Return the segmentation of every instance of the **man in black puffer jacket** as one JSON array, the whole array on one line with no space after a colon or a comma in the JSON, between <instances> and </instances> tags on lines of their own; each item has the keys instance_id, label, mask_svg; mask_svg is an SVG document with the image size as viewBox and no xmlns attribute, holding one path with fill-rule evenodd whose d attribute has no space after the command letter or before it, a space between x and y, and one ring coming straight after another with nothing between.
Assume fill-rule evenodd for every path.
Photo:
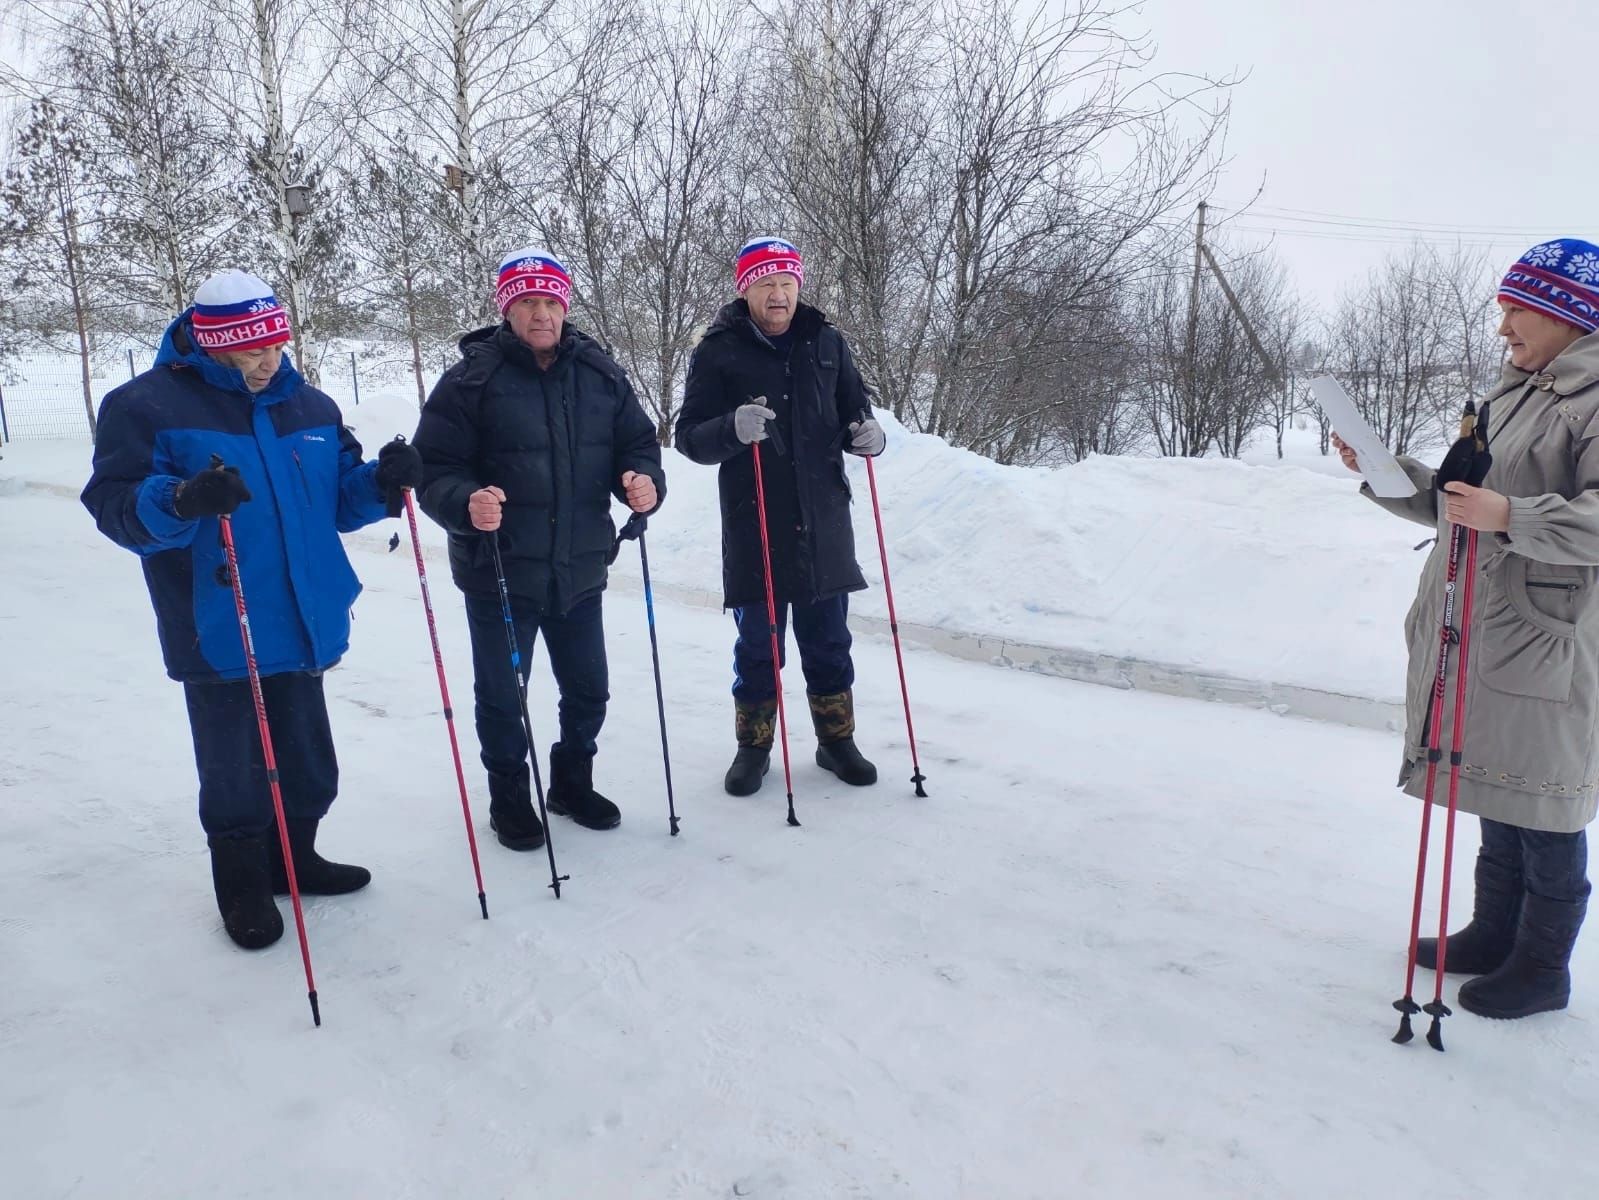
<instances>
[{"instance_id":1,"label":"man in black puffer jacket","mask_svg":"<svg viewBox=\"0 0 1599 1200\"><path fill-rule=\"evenodd\" d=\"M476 725L491 792L491 825L503 845L519 851L542 847L546 835L531 804L528 751L489 541L499 538L521 658L528 663L541 631L559 692L560 741L550 751L549 809L594 829L612 828L621 820L617 807L592 787L592 767L610 693L600 604L616 531L609 512L613 495L635 512L654 513L665 495L665 482L655 430L621 368L593 340L565 322L572 284L564 267L546 251L525 248L508 255L501 265L496 297L505 321L462 338L462 360L443 375L424 407L414 441L425 465L420 506L448 532L452 576L465 596L474 656Z\"/></svg>"},{"instance_id":2,"label":"man in black puffer jacket","mask_svg":"<svg viewBox=\"0 0 1599 1200\"><path fill-rule=\"evenodd\" d=\"M798 249L782 239L760 238L746 244L738 256L734 282L741 298L723 307L692 357L675 445L698 464L718 464L723 536L724 606L733 608L737 627L734 687L737 754L724 782L731 795L748 795L758 790L768 768L777 710L752 446L759 442L780 647L791 611L818 743L816 762L851 785L875 784L876 770L854 743L853 670L847 594L867 586L855 557L850 498L841 452L873 457L884 449L884 433L871 414L870 396L843 337L820 311L797 300L804 269ZM769 440L768 424L775 424L782 437Z\"/></svg>"}]
</instances>

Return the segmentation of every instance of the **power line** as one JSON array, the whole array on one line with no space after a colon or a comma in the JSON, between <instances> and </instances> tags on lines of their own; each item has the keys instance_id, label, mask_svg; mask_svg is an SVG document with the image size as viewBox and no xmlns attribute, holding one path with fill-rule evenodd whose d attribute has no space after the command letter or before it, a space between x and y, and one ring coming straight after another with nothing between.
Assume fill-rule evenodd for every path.
<instances>
[{"instance_id":1,"label":"power line","mask_svg":"<svg viewBox=\"0 0 1599 1200\"><path fill-rule=\"evenodd\" d=\"M1442 234L1408 233L1397 230L1389 232L1374 231L1370 234L1314 229L1288 229L1277 227L1230 222L1219 228L1231 231L1260 235L1363 244L1400 246L1418 243L1431 246L1448 247L1457 246L1488 249L1509 246L1525 246L1525 236L1455 236Z\"/></svg>"},{"instance_id":2,"label":"power line","mask_svg":"<svg viewBox=\"0 0 1599 1200\"><path fill-rule=\"evenodd\" d=\"M1241 219L1262 219L1274 222L1280 221L1316 226L1341 227L1400 233L1413 232L1434 235L1532 237L1547 234L1549 225L1468 225L1423 221L1408 221L1271 206L1250 207L1239 209L1212 204L1212 207Z\"/></svg>"}]
</instances>

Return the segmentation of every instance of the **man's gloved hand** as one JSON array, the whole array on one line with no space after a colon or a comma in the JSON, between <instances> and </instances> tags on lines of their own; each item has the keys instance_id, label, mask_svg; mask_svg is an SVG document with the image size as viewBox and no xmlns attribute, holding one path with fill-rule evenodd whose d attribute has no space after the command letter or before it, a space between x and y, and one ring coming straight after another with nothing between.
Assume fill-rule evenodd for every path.
<instances>
[{"instance_id":1,"label":"man's gloved hand","mask_svg":"<svg viewBox=\"0 0 1599 1200\"><path fill-rule=\"evenodd\" d=\"M847 452L864 457L874 457L882 453L886 446L886 436L882 428L875 419L868 417L863 420L852 423L848 428L852 438Z\"/></svg>"},{"instance_id":2,"label":"man's gloved hand","mask_svg":"<svg viewBox=\"0 0 1599 1200\"><path fill-rule=\"evenodd\" d=\"M419 487L423 477L423 464L419 452L401 437L397 437L379 451L377 469L375 475L376 482L386 501L390 516L398 515L403 508L403 490Z\"/></svg>"},{"instance_id":3,"label":"man's gloved hand","mask_svg":"<svg viewBox=\"0 0 1599 1200\"><path fill-rule=\"evenodd\" d=\"M171 503L174 515L183 520L194 520L204 517L231 515L241 503L251 500L252 496L242 479L237 468L230 466L215 466L203 470L177 487L173 493Z\"/></svg>"},{"instance_id":4,"label":"man's gloved hand","mask_svg":"<svg viewBox=\"0 0 1599 1200\"><path fill-rule=\"evenodd\" d=\"M741 443L748 445L767 439L766 423L775 419L776 413L764 405L764 397L758 397L750 402L737 408L734 413L734 427L736 436Z\"/></svg>"}]
</instances>

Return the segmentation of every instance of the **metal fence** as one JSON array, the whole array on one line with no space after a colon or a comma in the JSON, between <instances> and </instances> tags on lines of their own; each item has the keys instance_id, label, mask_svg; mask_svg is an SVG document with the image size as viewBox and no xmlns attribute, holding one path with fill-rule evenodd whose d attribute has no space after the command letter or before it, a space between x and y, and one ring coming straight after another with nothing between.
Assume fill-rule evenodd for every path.
<instances>
[{"instance_id":1,"label":"metal fence","mask_svg":"<svg viewBox=\"0 0 1599 1200\"><path fill-rule=\"evenodd\" d=\"M75 355L39 351L24 353L0 371L0 439L11 441L22 439L88 439L91 430L83 396L83 366ZM153 350L127 347L94 355L89 365L89 389L97 411L106 394L150 365Z\"/></svg>"}]
</instances>

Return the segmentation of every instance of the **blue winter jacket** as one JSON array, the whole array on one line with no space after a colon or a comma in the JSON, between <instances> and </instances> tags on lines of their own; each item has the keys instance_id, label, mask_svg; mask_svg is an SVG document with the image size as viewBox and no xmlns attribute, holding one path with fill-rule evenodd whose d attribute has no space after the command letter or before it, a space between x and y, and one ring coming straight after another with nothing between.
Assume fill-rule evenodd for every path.
<instances>
[{"instance_id":1,"label":"blue winter jacket","mask_svg":"<svg viewBox=\"0 0 1599 1200\"><path fill-rule=\"evenodd\" d=\"M361 589L338 535L376 522L387 514L375 479L376 463L363 463L360 447L331 398L306 384L287 359L264 391L250 394L242 375L192 345L186 311L166 331L153 368L113 391L104 400L97 425L93 473L81 497L105 536L141 556L169 676L182 681L233 680L247 677L242 639L216 518L181 520L172 509L173 494L182 481L209 467L214 454L239 471L253 498L239 507L232 519L240 575L260 674L327 669L348 650L352 604Z\"/></svg>"}]
</instances>

